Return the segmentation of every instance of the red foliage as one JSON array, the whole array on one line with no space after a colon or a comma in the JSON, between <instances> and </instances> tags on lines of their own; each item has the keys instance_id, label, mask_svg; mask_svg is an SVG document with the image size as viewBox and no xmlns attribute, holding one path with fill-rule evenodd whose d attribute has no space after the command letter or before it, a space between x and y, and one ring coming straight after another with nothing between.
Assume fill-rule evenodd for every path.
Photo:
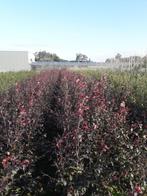
<instances>
[{"instance_id":1,"label":"red foliage","mask_svg":"<svg viewBox=\"0 0 147 196\"><path fill-rule=\"evenodd\" d=\"M112 92L106 75L99 80L90 80L78 74L63 70L59 71L56 70L52 71L48 71L38 74L32 78L18 84L18 83L8 91L0 95L0 128L1 132L0 139L0 160L1 164L0 169L0 191L2 195L30 194L35 195L42 193L47 193L51 195L66 195L69 193L83 195L109 195L110 187L114 186L124 194L136 192L140 194L143 192L141 188L145 180L145 140L146 142L145 129L147 127L138 121L132 122L128 121L130 109L127 107L126 94L122 94L117 101Z\"/></svg>"}]
</instances>

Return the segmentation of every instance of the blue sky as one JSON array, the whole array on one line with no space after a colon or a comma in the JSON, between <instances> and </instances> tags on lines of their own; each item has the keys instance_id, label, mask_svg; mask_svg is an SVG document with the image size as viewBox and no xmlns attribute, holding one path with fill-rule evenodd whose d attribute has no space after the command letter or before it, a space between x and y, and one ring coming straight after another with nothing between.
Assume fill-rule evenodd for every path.
<instances>
[{"instance_id":1,"label":"blue sky","mask_svg":"<svg viewBox=\"0 0 147 196\"><path fill-rule=\"evenodd\" d=\"M71 59L75 59L75 54L80 52L85 54L93 60L103 60L108 57L113 57L118 51L123 55L143 55L147 54L147 0L0 0L0 50L27 50L32 52L41 50L45 50L56 53L62 58Z\"/></svg>"}]
</instances>

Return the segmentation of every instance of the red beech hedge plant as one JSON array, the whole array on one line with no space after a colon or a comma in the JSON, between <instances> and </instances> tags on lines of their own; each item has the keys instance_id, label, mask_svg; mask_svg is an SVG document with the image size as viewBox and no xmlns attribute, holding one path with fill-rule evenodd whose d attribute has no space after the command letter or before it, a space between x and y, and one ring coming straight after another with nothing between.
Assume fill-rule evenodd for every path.
<instances>
[{"instance_id":1,"label":"red beech hedge plant","mask_svg":"<svg viewBox=\"0 0 147 196\"><path fill-rule=\"evenodd\" d=\"M123 91L119 93L117 98L111 87L111 83L105 74L99 80L89 79L79 74L64 70L52 70L50 71L42 72L31 78L17 84L7 91L0 94L0 163L0 189L1 195L69 195L73 195L78 196L85 195L142 195L145 193L146 181L146 170L145 166L146 162L146 131L141 120L131 120L131 114L133 109L128 106L127 97L131 96L131 92Z\"/></svg>"}]
</instances>

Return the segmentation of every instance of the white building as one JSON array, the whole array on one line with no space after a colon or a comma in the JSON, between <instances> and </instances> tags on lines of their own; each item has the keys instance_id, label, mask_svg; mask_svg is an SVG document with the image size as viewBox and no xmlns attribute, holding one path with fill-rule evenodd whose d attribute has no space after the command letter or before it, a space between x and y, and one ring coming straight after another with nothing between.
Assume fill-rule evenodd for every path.
<instances>
[{"instance_id":1,"label":"white building","mask_svg":"<svg viewBox=\"0 0 147 196\"><path fill-rule=\"evenodd\" d=\"M29 60L28 56L28 52L26 51L0 51L0 72L15 71L30 70Z\"/></svg>"}]
</instances>

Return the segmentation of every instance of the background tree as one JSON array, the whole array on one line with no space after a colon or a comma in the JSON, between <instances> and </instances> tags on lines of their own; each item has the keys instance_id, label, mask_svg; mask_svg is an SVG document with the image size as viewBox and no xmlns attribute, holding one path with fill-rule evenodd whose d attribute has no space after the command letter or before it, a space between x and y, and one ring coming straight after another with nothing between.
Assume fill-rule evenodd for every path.
<instances>
[{"instance_id":1,"label":"background tree","mask_svg":"<svg viewBox=\"0 0 147 196\"><path fill-rule=\"evenodd\" d=\"M117 55L115 57L116 60L120 60L122 56L120 53L117 53Z\"/></svg>"},{"instance_id":2,"label":"background tree","mask_svg":"<svg viewBox=\"0 0 147 196\"><path fill-rule=\"evenodd\" d=\"M147 71L147 55L143 57L143 63L142 68L144 68L146 73Z\"/></svg>"},{"instance_id":3,"label":"background tree","mask_svg":"<svg viewBox=\"0 0 147 196\"><path fill-rule=\"evenodd\" d=\"M51 53L44 51L39 51L41 52L36 52L34 53L35 57L35 61L58 61L63 60L59 58L55 53Z\"/></svg>"},{"instance_id":4,"label":"background tree","mask_svg":"<svg viewBox=\"0 0 147 196\"><path fill-rule=\"evenodd\" d=\"M109 59L108 57L105 61L105 63L110 63L111 61L110 57Z\"/></svg>"},{"instance_id":5,"label":"background tree","mask_svg":"<svg viewBox=\"0 0 147 196\"><path fill-rule=\"evenodd\" d=\"M88 57L86 55L79 53L77 54L76 55L76 61L79 62L85 62L89 61Z\"/></svg>"}]
</instances>

